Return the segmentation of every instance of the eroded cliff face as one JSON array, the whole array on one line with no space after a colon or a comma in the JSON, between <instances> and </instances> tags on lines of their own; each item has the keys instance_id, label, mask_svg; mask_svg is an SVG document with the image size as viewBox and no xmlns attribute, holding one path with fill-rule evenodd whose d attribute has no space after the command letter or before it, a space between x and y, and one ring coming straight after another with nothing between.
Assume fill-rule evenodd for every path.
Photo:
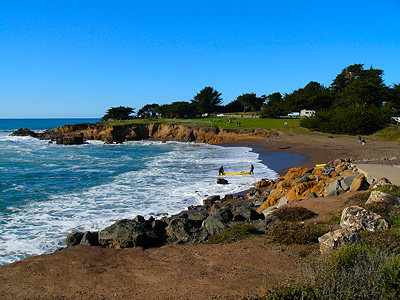
<instances>
[{"instance_id":1,"label":"eroded cliff face","mask_svg":"<svg viewBox=\"0 0 400 300\"><path fill-rule=\"evenodd\" d=\"M216 128L196 127L191 127L179 124L137 124L109 126L99 123L94 124L87 124L65 125L52 130L47 130L38 137L41 139L49 139L56 140L62 138L82 137L86 140L100 140L108 143L141 140L181 141L182 142L194 142L214 144L225 142L231 142L236 140L255 136L255 134L249 131L237 130L228 130ZM266 132L257 132L258 135L267 136L271 133Z\"/></svg>"}]
</instances>

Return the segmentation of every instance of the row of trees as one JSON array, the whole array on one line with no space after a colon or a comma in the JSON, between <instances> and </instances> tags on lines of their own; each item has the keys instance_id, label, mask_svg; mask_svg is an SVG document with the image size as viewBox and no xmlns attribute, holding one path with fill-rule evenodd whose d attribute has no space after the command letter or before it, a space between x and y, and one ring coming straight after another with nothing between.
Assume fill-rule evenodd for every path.
<instances>
[{"instance_id":1,"label":"row of trees","mask_svg":"<svg viewBox=\"0 0 400 300\"><path fill-rule=\"evenodd\" d=\"M239 96L234 100L226 105L222 105L221 93L211 87L206 87L196 94L190 102L184 101L177 101L170 104L159 105L155 104L147 104L137 111L137 116L141 118L153 118L157 116L169 118L191 118L206 113L225 113L234 112L261 111L261 117L278 118L291 112L303 109L316 110L316 116L302 121L302 125L311 129L334 133L341 133L364 134L373 132L383 127L388 121L390 116L400 111L400 85L387 86L383 83L383 70L371 68L365 70L362 64L355 64L347 67L339 73L328 88L315 81L309 82L305 87L295 90L291 93L282 95L278 91L267 96L263 95L259 97L254 93L246 93ZM109 109L103 119L130 119L134 109L127 107L117 107Z\"/></svg>"},{"instance_id":2,"label":"row of trees","mask_svg":"<svg viewBox=\"0 0 400 300\"><path fill-rule=\"evenodd\" d=\"M191 118L206 113L214 113L248 111L259 111L266 98L265 96L257 97L255 93L249 93L238 96L237 99L224 106L220 104L222 103L221 93L211 87L204 87L190 102L182 101L177 101L170 104L159 105L157 104L147 104L137 111L137 116L140 118L155 118L156 116L160 116L164 118ZM131 119L135 109L130 107L119 106L110 108L103 117L103 120L124 120Z\"/></svg>"}]
</instances>

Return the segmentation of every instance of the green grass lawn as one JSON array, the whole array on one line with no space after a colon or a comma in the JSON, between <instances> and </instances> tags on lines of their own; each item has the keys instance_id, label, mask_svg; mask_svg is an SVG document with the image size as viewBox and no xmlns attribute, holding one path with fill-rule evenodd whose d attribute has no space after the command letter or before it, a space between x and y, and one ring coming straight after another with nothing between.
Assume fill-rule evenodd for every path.
<instances>
[{"instance_id":1,"label":"green grass lawn","mask_svg":"<svg viewBox=\"0 0 400 300\"><path fill-rule=\"evenodd\" d=\"M203 126L218 127L226 129L270 129L289 130L293 130L300 129L299 125L300 121L299 119L272 119L250 118L233 118L231 123L228 122L229 118L227 117L223 117L219 118L209 118L187 119L156 119L152 120L144 119L136 119L125 121L119 121L107 122L104 124L114 126L118 125L137 124L158 123L181 124L199 126ZM284 125L286 121L287 125ZM239 124L236 122L240 122Z\"/></svg>"}]
</instances>

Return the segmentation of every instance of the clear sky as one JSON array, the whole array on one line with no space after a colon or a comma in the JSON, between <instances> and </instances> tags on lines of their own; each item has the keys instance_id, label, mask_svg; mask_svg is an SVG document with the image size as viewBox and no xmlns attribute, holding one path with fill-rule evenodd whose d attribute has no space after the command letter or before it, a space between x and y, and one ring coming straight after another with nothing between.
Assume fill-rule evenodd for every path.
<instances>
[{"instance_id":1,"label":"clear sky","mask_svg":"<svg viewBox=\"0 0 400 300\"><path fill-rule=\"evenodd\" d=\"M172 1L84 1L20 1L2 1L0 9L0 118L101 117L109 107L124 105L138 109L149 103L165 104L175 101L190 101L204 86L211 86L220 91L225 105L247 91L261 95L276 92L287 93L304 86L312 80L328 86L341 70L351 64L360 63L384 70L385 84L400 83L400 0L365 1L297 1L234 1Z\"/></svg>"}]
</instances>

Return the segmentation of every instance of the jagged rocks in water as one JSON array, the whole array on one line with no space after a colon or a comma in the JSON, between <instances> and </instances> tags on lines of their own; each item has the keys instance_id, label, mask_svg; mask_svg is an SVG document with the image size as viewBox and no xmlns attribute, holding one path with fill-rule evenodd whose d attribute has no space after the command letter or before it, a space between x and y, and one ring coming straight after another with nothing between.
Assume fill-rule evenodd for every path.
<instances>
[{"instance_id":1,"label":"jagged rocks in water","mask_svg":"<svg viewBox=\"0 0 400 300\"><path fill-rule=\"evenodd\" d=\"M112 248L129 248L133 247L140 246L144 248L162 246L165 242L165 236L161 233L157 231L146 223L140 223L134 220L127 219L123 219L116 222L110 226L99 232L99 242L102 246Z\"/></svg>"},{"instance_id":2,"label":"jagged rocks in water","mask_svg":"<svg viewBox=\"0 0 400 300\"><path fill-rule=\"evenodd\" d=\"M356 230L362 230L373 231L385 229L388 229L388 225L387 221L383 219L380 215L376 214L358 206L353 206L343 209L340 224L343 228L347 227Z\"/></svg>"},{"instance_id":3,"label":"jagged rocks in water","mask_svg":"<svg viewBox=\"0 0 400 300\"><path fill-rule=\"evenodd\" d=\"M84 233L82 232L73 232L67 235L66 240L67 247L69 247L79 245L84 235Z\"/></svg>"},{"instance_id":4,"label":"jagged rocks in water","mask_svg":"<svg viewBox=\"0 0 400 300\"><path fill-rule=\"evenodd\" d=\"M327 254L340 247L344 246L348 246L357 243L361 240L361 237L357 231L353 229L349 228L342 228L332 232L329 232L318 238L319 243L320 247L320 252L323 254Z\"/></svg>"},{"instance_id":5,"label":"jagged rocks in water","mask_svg":"<svg viewBox=\"0 0 400 300\"><path fill-rule=\"evenodd\" d=\"M88 231L86 232L85 232L79 244L83 246L100 246L100 244L98 238L98 232L94 232Z\"/></svg>"},{"instance_id":6,"label":"jagged rocks in water","mask_svg":"<svg viewBox=\"0 0 400 300\"><path fill-rule=\"evenodd\" d=\"M32 131L27 128L21 128L17 130L10 134L10 136L30 136L35 138L39 135L36 132Z\"/></svg>"},{"instance_id":7,"label":"jagged rocks in water","mask_svg":"<svg viewBox=\"0 0 400 300\"><path fill-rule=\"evenodd\" d=\"M84 143L84 140L83 135L79 135L81 136L59 136L55 139L57 144L70 145L79 145Z\"/></svg>"},{"instance_id":8,"label":"jagged rocks in water","mask_svg":"<svg viewBox=\"0 0 400 300\"><path fill-rule=\"evenodd\" d=\"M233 215L230 209L226 208L221 208L216 210L213 214L209 215L205 220L203 225L210 235L212 235L220 232L227 228L233 218Z\"/></svg>"},{"instance_id":9,"label":"jagged rocks in water","mask_svg":"<svg viewBox=\"0 0 400 300\"><path fill-rule=\"evenodd\" d=\"M167 241L170 243L194 243L201 242L206 240L208 236L208 232L202 227L203 222L207 216L201 213L194 213L192 214L181 214L170 218L166 220L167 224L165 230L167 237Z\"/></svg>"},{"instance_id":10,"label":"jagged rocks in water","mask_svg":"<svg viewBox=\"0 0 400 300\"><path fill-rule=\"evenodd\" d=\"M228 181L226 179L222 178L218 178L216 182L218 184L228 184Z\"/></svg>"}]
</instances>

